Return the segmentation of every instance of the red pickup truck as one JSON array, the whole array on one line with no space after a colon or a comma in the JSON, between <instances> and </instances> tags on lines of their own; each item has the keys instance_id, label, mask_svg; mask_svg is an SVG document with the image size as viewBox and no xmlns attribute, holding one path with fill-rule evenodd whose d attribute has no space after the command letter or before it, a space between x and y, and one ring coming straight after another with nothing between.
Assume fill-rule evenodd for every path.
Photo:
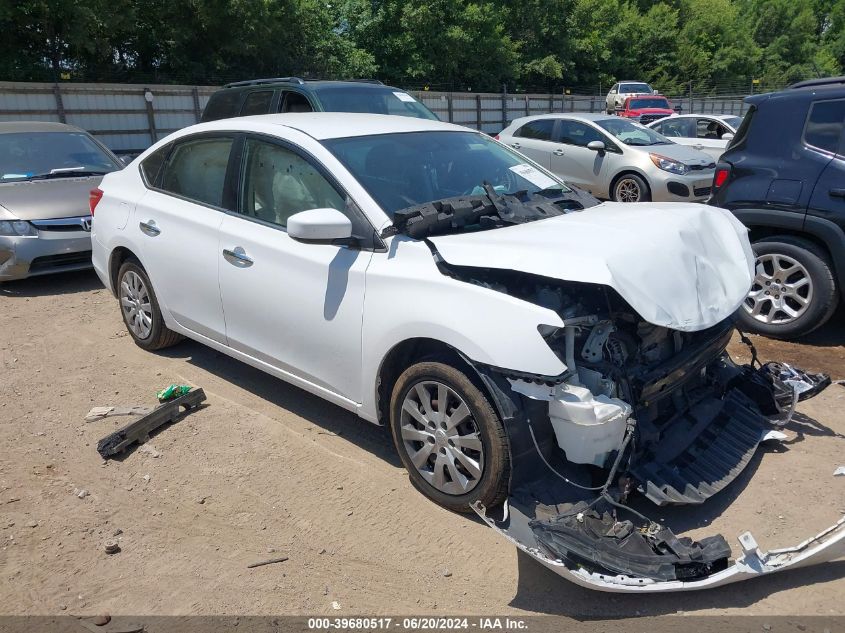
<instances>
[{"instance_id":1,"label":"red pickup truck","mask_svg":"<svg viewBox=\"0 0 845 633\"><path fill-rule=\"evenodd\" d=\"M641 96L632 96L625 99L622 109L617 111L617 115L627 118L635 120L645 125L659 119L672 115L674 112L670 103L666 97L658 95L645 95Z\"/></svg>"}]
</instances>

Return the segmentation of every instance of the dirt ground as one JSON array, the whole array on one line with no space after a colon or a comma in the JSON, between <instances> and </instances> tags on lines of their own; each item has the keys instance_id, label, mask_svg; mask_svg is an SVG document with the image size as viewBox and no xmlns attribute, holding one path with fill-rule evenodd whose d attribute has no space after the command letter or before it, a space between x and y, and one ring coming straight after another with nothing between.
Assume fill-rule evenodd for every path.
<instances>
[{"instance_id":1,"label":"dirt ground","mask_svg":"<svg viewBox=\"0 0 845 633\"><path fill-rule=\"evenodd\" d=\"M386 432L304 392L196 343L186 342L159 355L143 352L126 335L114 300L90 272L5 284L0 293L0 614L427 614L560 614L578 618L672 614L845 615L845 560L700 593L644 596L601 594L576 587L522 555L479 520L440 509L411 488ZM791 422L786 443L762 449L744 475L703 509L651 510L652 517L670 520L695 537L722 531L736 549L735 535L750 528L764 549L792 545L835 522L845 510L845 477L833 477L834 468L845 463L845 389L836 384L800 409L805 415ZM95 451L98 439L127 420L115 417L87 424L82 418L92 406L153 404L155 391L173 381L204 387L209 405L156 434L144 450L134 450L121 461L104 462ZM763 359L778 358L845 379L845 329L842 314L803 344L785 344L754 337ZM250 569L248 563L287 555L287 562ZM109 557L102 547L109 538L118 538L122 551ZM739 356L747 350L733 343Z\"/></svg>"}]
</instances>

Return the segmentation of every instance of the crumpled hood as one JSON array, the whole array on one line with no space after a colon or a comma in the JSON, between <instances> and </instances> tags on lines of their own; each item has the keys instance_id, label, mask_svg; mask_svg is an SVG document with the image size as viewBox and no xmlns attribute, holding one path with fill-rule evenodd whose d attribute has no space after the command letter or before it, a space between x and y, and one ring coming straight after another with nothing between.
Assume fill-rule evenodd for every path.
<instances>
[{"instance_id":1,"label":"crumpled hood","mask_svg":"<svg viewBox=\"0 0 845 633\"><path fill-rule=\"evenodd\" d=\"M708 328L732 314L740 305L752 284L754 259L745 228L729 211L700 204L652 203L628 204L609 202L577 212L525 224L473 233L428 238L446 262L453 265L514 270L562 280L606 285L616 290L643 319L653 324L683 331L695 331Z\"/></svg>"},{"instance_id":2,"label":"crumpled hood","mask_svg":"<svg viewBox=\"0 0 845 633\"><path fill-rule=\"evenodd\" d=\"M714 168L715 165L713 157L706 153L695 149L692 147L679 144L674 142L670 144L641 147L636 147L636 149L646 150L651 153L657 154L672 159L677 160L689 166L707 167Z\"/></svg>"},{"instance_id":3,"label":"crumpled hood","mask_svg":"<svg viewBox=\"0 0 845 633\"><path fill-rule=\"evenodd\" d=\"M89 202L89 191L100 183L102 176L70 177L47 180L19 181L0 184L0 220L7 219L35 220L74 217L90 215ZM4 214L4 209L9 212Z\"/></svg>"}]
</instances>

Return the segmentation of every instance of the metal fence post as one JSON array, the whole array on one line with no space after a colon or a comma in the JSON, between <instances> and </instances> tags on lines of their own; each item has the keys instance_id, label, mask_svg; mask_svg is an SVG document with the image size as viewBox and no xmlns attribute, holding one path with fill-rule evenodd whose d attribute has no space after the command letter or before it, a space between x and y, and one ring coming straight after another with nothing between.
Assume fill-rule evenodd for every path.
<instances>
[{"instance_id":1,"label":"metal fence post","mask_svg":"<svg viewBox=\"0 0 845 633\"><path fill-rule=\"evenodd\" d=\"M482 115L482 105L481 96L478 92L476 95L476 115L477 128L480 132L483 126Z\"/></svg>"},{"instance_id":2,"label":"metal fence post","mask_svg":"<svg viewBox=\"0 0 845 633\"><path fill-rule=\"evenodd\" d=\"M506 128L508 124L507 109L507 84L503 82L502 86L501 101L501 105L502 129Z\"/></svg>"},{"instance_id":3,"label":"metal fence post","mask_svg":"<svg viewBox=\"0 0 845 633\"><path fill-rule=\"evenodd\" d=\"M149 131L152 143L156 143L158 139L155 121L154 111L152 102L154 97L153 93L149 89L145 87L142 92L145 103L148 123Z\"/></svg>"},{"instance_id":4,"label":"metal fence post","mask_svg":"<svg viewBox=\"0 0 845 633\"><path fill-rule=\"evenodd\" d=\"M60 123L66 123L66 115L63 103L63 100L59 84L56 81L53 88L54 97L56 102L57 113Z\"/></svg>"},{"instance_id":5,"label":"metal fence post","mask_svg":"<svg viewBox=\"0 0 845 633\"><path fill-rule=\"evenodd\" d=\"M451 91L450 91L447 98L448 122L453 123L453 99Z\"/></svg>"},{"instance_id":6,"label":"metal fence post","mask_svg":"<svg viewBox=\"0 0 845 633\"><path fill-rule=\"evenodd\" d=\"M191 90L193 99L194 110L196 121L199 124L201 117L201 112L200 108L199 99L198 89L195 85Z\"/></svg>"},{"instance_id":7,"label":"metal fence post","mask_svg":"<svg viewBox=\"0 0 845 633\"><path fill-rule=\"evenodd\" d=\"M525 116L529 116L530 114L530 103L529 96L526 94L524 98L524 106Z\"/></svg>"}]
</instances>

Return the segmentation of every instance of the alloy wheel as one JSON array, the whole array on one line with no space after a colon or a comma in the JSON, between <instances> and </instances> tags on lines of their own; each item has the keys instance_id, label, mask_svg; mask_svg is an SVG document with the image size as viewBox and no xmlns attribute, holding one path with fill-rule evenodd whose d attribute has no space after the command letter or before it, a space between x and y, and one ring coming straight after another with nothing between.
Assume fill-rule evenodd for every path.
<instances>
[{"instance_id":1,"label":"alloy wheel","mask_svg":"<svg viewBox=\"0 0 845 633\"><path fill-rule=\"evenodd\" d=\"M642 194L640 186L635 180L628 178L623 178L616 184L616 197L619 202L638 202L640 199Z\"/></svg>"},{"instance_id":2,"label":"alloy wheel","mask_svg":"<svg viewBox=\"0 0 845 633\"><path fill-rule=\"evenodd\" d=\"M752 318L763 323L780 325L790 323L802 316L808 309L813 298L813 287L808 270L797 260L789 256L778 254L764 254L757 258L755 278L752 287L745 300L743 307Z\"/></svg>"},{"instance_id":3,"label":"alloy wheel","mask_svg":"<svg viewBox=\"0 0 845 633\"><path fill-rule=\"evenodd\" d=\"M152 310L149 291L143 279L136 272L129 270L123 276L120 286L120 302L125 322L133 334L138 338L143 340L149 337L152 329Z\"/></svg>"},{"instance_id":4,"label":"alloy wheel","mask_svg":"<svg viewBox=\"0 0 845 633\"><path fill-rule=\"evenodd\" d=\"M435 381L421 381L412 386L408 391L402 404L400 423L402 443L412 463L422 477L437 490L450 495L460 495L468 493L478 485L484 471L484 451L479 429L466 403L455 391L445 384Z\"/></svg>"}]
</instances>

